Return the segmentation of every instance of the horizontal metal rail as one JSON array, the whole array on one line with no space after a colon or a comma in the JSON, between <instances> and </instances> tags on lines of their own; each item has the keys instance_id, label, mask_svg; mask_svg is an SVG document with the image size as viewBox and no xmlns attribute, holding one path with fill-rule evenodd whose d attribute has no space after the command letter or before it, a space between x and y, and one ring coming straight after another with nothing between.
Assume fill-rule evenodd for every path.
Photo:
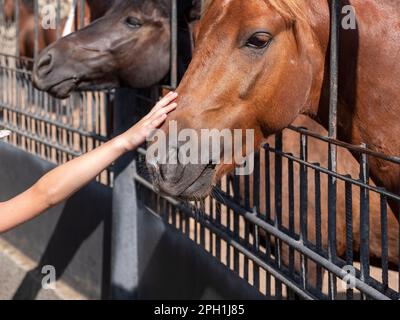
<instances>
[{"instance_id":1,"label":"horizontal metal rail","mask_svg":"<svg viewBox=\"0 0 400 320\"><path fill-rule=\"evenodd\" d=\"M362 145L354 145L335 139L316 133L305 128L297 127L290 125L288 129L317 139L347 149L347 150L365 154L387 161L397 164L400 164L400 157L396 156L391 156L380 153L372 150Z\"/></svg>"},{"instance_id":2,"label":"horizontal metal rail","mask_svg":"<svg viewBox=\"0 0 400 320\"><path fill-rule=\"evenodd\" d=\"M281 240L297 251L303 254L315 262L342 279L344 279L349 274L336 265L332 263L327 259L308 248L300 241L294 239L275 227L258 218L256 214L248 211L230 199L220 191L218 197L213 196L216 200L220 201L241 215L247 220L258 226L274 237ZM235 241L229 238L225 232L219 235L226 240L233 241L229 243L235 243L235 248L239 250L277 278L301 296L308 299L315 299L312 295L307 294L303 289L291 281L284 275L282 275L273 268ZM380 300L390 300L390 298L380 292L359 279L355 277L355 287L372 298ZM193 211L184 206L175 199L167 196L159 195L176 207L188 214L192 215ZM135 180L147 188L155 192L154 186L140 175L136 174L134 176ZM206 226L213 230L218 229L211 223ZM194 219L197 216L193 215Z\"/></svg>"},{"instance_id":3,"label":"horizontal metal rail","mask_svg":"<svg viewBox=\"0 0 400 320\"><path fill-rule=\"evenodd\" d=\"M82 155L82 153L77 152L73 150L67 148L51 142L46 139L40 138L32 134L31 134L27 131L23 131L18 128L19 127L12 126L5 122L1 121L0 122L0 126L17 134L18 135L25 137L27 139L34 141L38 143L62 152L69 155L74 157L78 157Z\"/></svg>"},{"instance_id":4,"label":"horizontal metal rail","mask_svg":"<svg viewBox=\"0 0 400 320\"><path fill-rule=\"evenodd\" d=\"M1 52L3 53L0 53L0 56L2 56L16 60L20 60L30 62L34 63L34 59L27 57L21 56L17 56L5 53Z\"/></svg>"},{"instance_id":5,"label":"horizontal metal rail","mask_svg":"<svg viewBox=\"0 0 400 320\"><path fill-rule=\"evenodd\" d=\"M48 116L43 117L38 115L34 113L24 111L18 108L14 108L3 103L0 103L0 107L13 113L16 113L38 121L43 122L46 124L52 125L58 128L69 131L69 132L78 134L83 137L92 138L100 142L107 142L108 138L95 133L86 131L66 125L61 122L51 120Z\"/></svg>"},{"instance_id":6,"label":"horizontal metal rail","mask_svg":"<svg viewBox=\"0 0 400 320\"><path fill-rule=\"evenodd\" d=\"M277 150L275 148L267 146L271 151L279 155L298 163L313 169L316 171L329 175L346 182L351 182L352 184L386 196L396 200L400 200L400 196L384 189L379 187L375 187L359 180L353 179L348 176L344 175L331 171L316 164L311 163L300 159L292 155L292 154Z\"/></svg>"},{"instance_id":7,"label":"horizontal metal rail","mask_svg":"<svg viewBox=\"0 0 400 320\"><path fill-rule=\"evenodd\" d=\"M205 225L207 228L215 233L240 252L251 259L277 279L289 287L297 294L303 298L308 300L312 300L316 299L312 295L305 292L293 281L286 276L275 269L262 260L244 246L237 241L233 239L225 232L220 230L213 222L209 220L205 220ZM184 205L180 202L173 198L166 196L161 195L162 198L192 218L198 220L193 210ZM142 185L156 193L153 185L145 179L136 173L133 178ZM149 208L146 208L150 211L157 216L160 215ZM203 218L199 222L204 223Z\"/></svg>"}]
</instances>

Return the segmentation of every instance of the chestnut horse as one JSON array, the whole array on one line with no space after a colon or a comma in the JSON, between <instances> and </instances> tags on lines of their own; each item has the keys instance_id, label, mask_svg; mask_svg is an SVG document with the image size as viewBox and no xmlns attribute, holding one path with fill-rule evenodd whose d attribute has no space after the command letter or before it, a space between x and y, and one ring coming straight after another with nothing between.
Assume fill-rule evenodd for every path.
<instances>
[{"instance_id":1,"label":"chestnut horse","mask_svg":"<svg viewBox=\"0 0 400 320\"><path fill-rule=\"evenodd\" d=\"M330 15L329 1L268 0L240 1L236 0L212 0L197 27L195 38L196 46L191 64L179 87L178 109L172 114L162 129L167 133L169 121L177 121L178 129L254 129L256 146L260 145L270 136L288 126L301 114L311 115L326 127L328 123L329 77L329 35ZM354 144L367 143L369 148L390 155L400 155L400 142L389 141L390 137L398 135L400 111L400 67L397 63L396 55L400 50L400 35L399 28L400 8L392 1L352 0L345 2L354 6L357 13L357 30L342 30L340 61L340 95L338 120L339 138ZM151 159L148 164L155 186L167 194L188 199L204 197L209 194L213 186L224 174L232 169L232 165L223 163L218 165L160 164ZM370 157L371 174L375 182L398 195L400 185L399 166L394 164ZM397 266L398 226L395 215L391 213L389 235L392 264ZM371 256L381 256L379 241L381 237L378 225L374 221L371 225ZM338 242L338 254L343 255L344 227L343 204L339 205ZM371 220L379 221L379 198L371 201ZM360 239L360 225L354 225L354 238ZM348 168L346 173L357 174L355 159L352 169ZM309 155L316 155L317 161L320 153L314 150ZM391 201L391 207L396 213L397 205ZM321 214L326 220L327 214L326 207ZM344 190L337 198L344 200ZM378 23L375 17L386 17Z\"/></svg>"},{"instance_id":2,"label":"chestnut horse","mask_svg":"<svg viewBox=\"0 0 400 320\"><path fill-rule=\"evenodd\" d=\"M67 98L73 90L101 89L125 86L136 88L143 88L151 86L162 80L168 73L170 69L171 17L171 0L131 0L125 1L117 0L107 14L84 29L63 38L44 50L36 61L33 74L34 85L40 90L45 91L58 98ZM200 0L178 0L178 17L179 49L181 53L180 74L186 69L191 57L191 41L189 29L190 22L197 17L192 13L198 9Z\"/></svg>"},{"instance_id":3,"label":"chestnut horse","mask_svg":"<svg viewBox=\"0 0 400 320\"><path fill-rule=\"evenodd\" d=\"M34 0L19 0L19 23L18 27L19 31L18 40L20 56L31 58L33 58L35 53L35 23ZM87 24L104 15L107 10L111 5L111 0L86 0L85 2L84 15L85 13L84 23ZM56 41L58 37L57 33L57 29L45 29L41 27L40 19L39 17L38 36L38 50L39 52L52 43ZM4 5L4 15L6 22L14 22L15 18L16 2L13 0L5 0ZM81 3L79 0L75 10L75 17L79 17L81 13ZM60 29L65 31L64 28L66 25L68 17L64 17L60 22L61 24ZM68 32L72 32L79 27L78 23L73 23L72 26Z\"/></svg>"},{"instance_id":4,"label":"chestnut horse","mask_svg":"<svg viewBox=\"0 0 400 320\"><path fill-rule=\"evenodd\" d=\"M260 145L264 139L288 126L300 114L311 115L326 127L328 122L329 74L328 56L330 16L328 2L321 1L267 0L244 1L230 0L226 1L214 0L210 4L199 26L196 38L197 44L193 59L185 76L178 89L180 93L179 108L171 117L183 128L251 128L255 130L256 145ZM349 2L356 8L358 25L356 30L342 31L340 81L340 100L338 120L339 138L356 145L365 142L371 149L389 155L400 155L400 143L389 138L399 134L400 106L400 66L396 61L400 46L400 27L398 23L400 16L400 8L391 1L353 0ZM204 165L202 170L189 166L179 183L171 185L162 178L158 179L160 188L174 195L187 196L204 196L209 193L212 184L228 170L229 166L222 164L215 168ZM370 157L371 176L378 184L397 194L400 186L400 166ZM155 172L166 171L164 175L174 177L173 167L166 165ZM380 24L370 17L386 16Z\"/></svg>"},{"instance_id":5,"label":"chestnut horse","mask_svg":"<svg viewBox=\"0 0 400 320\"><path fill-rule=\"evenodd\" d=\"M357 174L357 164L355 159L346 150L341 150L338 157L342 160L339 164L339 171L353 174L353 176ZM389 257L393 267L397 263L396 248L398 236L396 232L396 223L392 221L393 216L389 215ZM309 154L310 160L324 164L327 162L325 144L316 144L310 145ZM378 224L374 224L371 230L372 247L371 252L371 258L378 260L381 254L380 249L380 229ZM344 219L343 215L345 211L344 202L344 188L339 187L338 194L338 198L339 224L339 234L344 235ZM285 146L290 153L297 149L298 140L296 135L289 131L284 133ZM297 120L296 124L300 126L306 126L313 129L313 131L324 133L322 129L309 119L305 117ZM371 220L376 219L379 212L380 203L379 198L371 196L371 212L373 212ZM76 32L76 36L80 38L80 46L88 45L84 42L92 39L87 35L86 30ZM338 252L343 254L345 247L345 239L342 237L338 237ZM357 221L357 214L359 211L359 202L355 199L353 203L354 220ZM104 42L110 34L107 33L101 33L96 36L96 40L100 43ZM129 60L125 63L134 65L136 61L136 55L130 55L125 57ZM310 196L308 200L308 207L311 213L314 206L314 199ZM59 41L54 47L58 48L58 46L64 45L64 41L69 41L68 37ZM359 229L355 228L355 249L359 244L357 234ZM117 73L118 69L116 64L106 72ZM135 67L135 72L142 73L141 68L146 65L142 64ZM113 18L118 20L125 18L125 13L120 10L120 16ZM287 189L284 188L283 199L288 199ZM192 10L192 18L187 21L195 20L197 16ZM323 222L326 223L326 210L323 210ZM326 187L326 177L322 177L322 185ZM326 194L322 193L322 203L326 202ZM310 182L310 190L309 195L313 194L312 189L313 187ZM287 181L287 172L284 172L284 181ZM87 85L91 86L95 84L88 81ZM61 66L57 71L62 71ZM124 80L128 84L132 82ZM324 237L324 245L327 241ZM96 22L96 27L100 22ZM310 221L311 226L314 222ZM158 60L153 63L159 63ZM310 239L313 239L311 234Z\"/></svg>"}]
</instances>

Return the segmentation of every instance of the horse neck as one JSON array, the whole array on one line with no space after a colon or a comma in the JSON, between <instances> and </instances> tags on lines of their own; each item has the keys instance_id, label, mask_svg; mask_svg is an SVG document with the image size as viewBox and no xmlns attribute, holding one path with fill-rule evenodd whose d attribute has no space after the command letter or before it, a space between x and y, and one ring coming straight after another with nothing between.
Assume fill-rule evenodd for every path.
<instances>
[{"instance_id":1,"label":"horse neck","mask_svg":"<svg viewBox=\"0 0 400 320\"><path fill-rule=\"evenodd\" d=\"M296 23L293 26L293 30L300 55L299 59L309 64L311 74L313 81L308 94L306 103L299 109L299 113L315 117L320 113L321 105L320 100L325 84L325 76L327 68L327 54L329 46L329 39L330 19L329 6L327 1L303 1L301 16L296 19ZM324 126L326 125L325 121L318 121Z\"/></svg>"},{"instance_id":2,"label":"horse neck","mask_svg":"<svg viewBox=\"0 0 400 320\"><path fill-rule=\"evenodd\" d=\"M357 145L365 142L370 149L389 155L396 156L400 155L400 141L392 138L400 135L400 92L398 82L398 78L400 74L400 66L396 61L395 52L400 52L400 43L390 39L398 39L396 28L390 28L400 20L400 11L394 2L382 0L346 0L343 4L350 2L356 11L357 25L355 29L340 29L339 80L338 129L338 139ZM371 159L370 164L370 174L376 183L397 194L400 194L400 169L398 165ZM320 32L314 28L325 54L324 76L317 113L317 120L327 128L329 117L329 57L328 43L329 36L326 31ZM315 25L324 30L329 30L329 16L325 11L321 18L323 25ZM370 17L386 17L378 23ZM398 206L391 205L392 209L398 210Z\"/></svg>"}]
</instances>

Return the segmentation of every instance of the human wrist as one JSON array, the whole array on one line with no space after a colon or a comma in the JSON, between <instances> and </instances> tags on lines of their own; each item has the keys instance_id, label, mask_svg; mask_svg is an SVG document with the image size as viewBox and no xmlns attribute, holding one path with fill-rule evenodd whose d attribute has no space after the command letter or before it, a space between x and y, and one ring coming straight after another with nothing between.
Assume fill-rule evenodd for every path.
<instances>
[{"instance_id":1,"label":"human wrist","mask_svg":"<svg viewBox=\"0 0 400 320\"><path fill-rule=\"evenodd\" d=\"M134 149L134 147L132 143L127 137L125 133L123 134L122 134L113 139L113 144L115 149L119 155L122 155Z\"/></svg>"},{"instance_id":2,"label":"human wrist","mask_svg":"<svg viewBox=\"0 0 400 320\"><path fill-rule=\"evenodd\" d=\"M129 152L134 150L142 144L145 140L144 137L142 140L140 137L140 133L138 132L133 133L132 129L122 134L116 138L116 145L120 148L123 153Z\"/></svg>"}]
</instances>

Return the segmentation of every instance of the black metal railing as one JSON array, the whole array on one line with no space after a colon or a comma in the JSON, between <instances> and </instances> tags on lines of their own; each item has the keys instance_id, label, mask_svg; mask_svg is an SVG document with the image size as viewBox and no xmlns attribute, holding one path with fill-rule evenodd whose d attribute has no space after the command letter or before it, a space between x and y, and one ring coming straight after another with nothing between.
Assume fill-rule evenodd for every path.
<instances>
[{"instance_id":1,"label":"black metal railing","mask_svg":"<svg viewBox=\"0 0 400 320\"><path fill-rule=\"evenodd\" d=\"M400 201L399 196L374 185L369 177L368 162L373 157L399 165L399 158L384 155L367 149L365 145L355 146L337 140L337 124L339 48L339 34L340 8L339 1L331 1L331 67L329 132L322 134L300 127L290 126L288 131L298 135L298 144L286 151L282 138L282 133L277 135L273 146L267 143L256 159L256 168L253 176L227 178L214 191L212 197L198 203L180 203L173 199L155 194L152 186L145 175L136 174L136 180L147 192L141 189L141 198L150 212L158 214L168 223L197 243L241 278L249 282L267 297L292 299L297 296L307 299L399 299L400 253L393 246L399 248L399 215L388 208L387 200ZM353 178L354 172L338 172L338 164L347 159L338 159L338 155L351 152L359 156L359 178ZM374 275L371 275L371 219L370 206L372 196L375 210L379 203L378 214L374 211L373 242L380 244L380 253L374 252L380 262L374 264ZM324 153L325 165L311 162L308 157L309 144L318 142L327 146ZM144 163L145 149L137 161ZM389 235L388 218L394 224ZM343 225L345 229L338 234L337 229ZM315 190L312 196L309 191L311 187ZM391 262L388 256L391 244ZM344 249L338 247L339 241Z\"/></svg>"},{"instance_id":2,"label":"black metal railing","mask_svg":"<svg viewBox=\"0 0 400 320\"><path fill-rule=\"evenodd\" d=\"M0 26L1 31L0 68L0 126L12 131L13 135L7 139L8 142L20 148L57 164L63 163L87 152L107 141L112 131L111 115L112 111L113 91L76 92L68 99L61 101L35 89L32 83L32 73L33 59L20 56L20 51L18 38L20 13L19 1L15 1L15 21L6 23L3 17L3 2L0 3L2 14ZM38 1L34 1L35 30L34 34L35 40L35 57L38 51L40 21L39 16L40 9ZM111 169L99 175L98 180L107 185L112 185L112 171ZM61 13L61 0L53 1L56 9L57 28L60 29ZM75 18L80 20L79 25L83 26L84 18L82 14ZM77 5L77 0L73 0L73 5ZM86 1L80 0L83 7ZM61 35L58 29L57 35Z\"/></svg>"},{"instance_id":3,"label":"black metal railing","mask_svg":"<svg viewBox=\"0 0 400 320\"><path fill-rule=\"evenodd\" d=\"M139 189L138 196L149 212L155 214L200 246L239 278L248 282L268 299L294 299L298 297L306 299L398 299L400 290L399 213L392 211L387 201L400 202L400 196L376 186L369 177L368 163L373 158L400 166L400 158L387 156L368 149L365 145L355 146L337 140L336 126L338 90L339 1L331 1L332 23L331 60L331 91L329 131L322 134L302 127L291 126L264 146L255 158L255 172L249 177L228 176L224 178L207 199L197 202L183 203L156 193L145 172L135 172L134 177ZM107 140L111 133L110 106L113 94L104 92L80 93L62 103L34 89L30 81L30 70L23 67L29 60L6 54L0 54L0 126L16 132L8 142L56 163L61 163L90 150ZM177 2L172 0L171 70L170 83L166 88L175 88L178 83L177 60L178 53L177 20ZM340 170L345 152L358 155L358 172ZM323 163L313 161L310 151L317 142L323 146ZM138 167L144 168L145 150L141 149L137 158ZM295 135L296 145L287 146L284 139L287 134ZM104 178L105 183L112 185L112 173L108 172ZM148 97L137 95L138 100L155 101ZM352 282L353 286L343 286L347 282Z\"/></svg>"}]
</instances>

